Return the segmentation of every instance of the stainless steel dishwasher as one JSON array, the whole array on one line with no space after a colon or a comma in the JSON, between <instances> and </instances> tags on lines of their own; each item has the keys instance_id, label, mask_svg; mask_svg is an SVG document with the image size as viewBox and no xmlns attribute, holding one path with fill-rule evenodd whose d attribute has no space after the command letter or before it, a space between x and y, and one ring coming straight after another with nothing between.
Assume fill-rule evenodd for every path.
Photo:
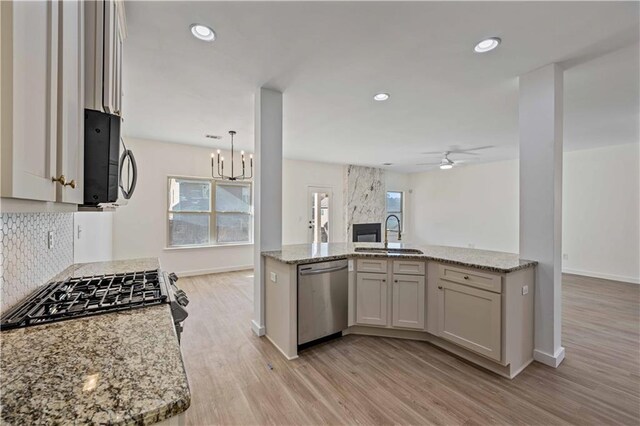
<instances>
[{"instance_id":1,"label":"stainless steel dishwasher","mask_svg":"<svg viewBox=\"0 0 640 426\"><path fill-rule=\"evenodd\" d=\"M347 328L348 296L348 260L342 260L331 261L298 266L298 346L306 347L311 342L327 337L332 337Z\"/></svg>"}]
</instances>

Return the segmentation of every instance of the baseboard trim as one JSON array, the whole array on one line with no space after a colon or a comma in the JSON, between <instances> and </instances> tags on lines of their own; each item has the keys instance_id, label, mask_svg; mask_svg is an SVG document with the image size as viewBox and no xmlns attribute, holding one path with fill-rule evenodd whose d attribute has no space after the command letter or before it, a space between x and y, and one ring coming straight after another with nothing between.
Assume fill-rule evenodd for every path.
<instances>
[{"instance_id":1,"label":"baseboard trim","mask_svg":"<svg viewBox=\"0 0 640 426\"><path fill-rule=\"evenodd\" d=\"M204 275L217 273L232 272L247 270L251 270L255 267L252 265L237 265L239 266L224 267L196 270L177 272L178 277L188 277Z\"/></svg>"},{"instance_id":2,"label":"baseboard trim","mask_svg":"<svg viewBox=\"0 0 640 426\"><path fill-rule=\"evenodd\" d=\"M560 347L557 352L553 355L547 353L539 350L534 350L534 360L541 363L556 369L560 365L565 357L565 347Z\"/></svg>"},{"instance_id":3,"label":"baseboard trim","mask_svg":"<svg viewBox=\"0 0 640 426\"><path fill-rule=\"evenodd\" d=\"M580 276L597 278L628 283L640 284L640 278L625 276L616 275L610 274L604 274L596 272L578 270L563 268L562 272L568 274L576 275Z\"/></svg>"},{"instance_id":4,"label":"baseboard trim","mask_svg":"<svg viewBox=\"0 0 640 426\"><path fill-rule=\"evenodd\" d=\"M252 320L251 323L251 328L253 332L256 336L260 337L265 335L265 327L260 325L254 320Z\"/></svg>"}]
</instances>

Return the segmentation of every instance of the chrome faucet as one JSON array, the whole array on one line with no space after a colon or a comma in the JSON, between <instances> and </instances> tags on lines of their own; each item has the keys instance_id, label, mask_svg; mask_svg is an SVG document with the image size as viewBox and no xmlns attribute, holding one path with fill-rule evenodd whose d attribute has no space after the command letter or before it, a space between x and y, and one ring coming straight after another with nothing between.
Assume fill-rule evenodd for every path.
<instances>
[{"instance_id":1,"label":"chrome faucet","mask_svg":"<svg viewBox=\"0 0 640 426\"><path fill-rule=\"evenodd\" d=\"M386 249L388 246L388 223L390 218L395 218L398 224L398 241L401 241L401 223L399 218L395 215L391 214L386 218L385 223L385 234L384 245Z\"/></svg>"}]
</instances>

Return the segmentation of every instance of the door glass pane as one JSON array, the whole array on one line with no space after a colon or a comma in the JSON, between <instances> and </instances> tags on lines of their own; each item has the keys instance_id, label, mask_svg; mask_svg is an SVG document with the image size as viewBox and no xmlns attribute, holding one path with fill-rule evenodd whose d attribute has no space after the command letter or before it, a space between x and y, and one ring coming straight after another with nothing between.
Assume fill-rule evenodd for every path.
<instances>
[{"instance_id":1,"label":"door glass pane","mask_svg":"<svg viewBox=\"0 0 640 426\"><path fill-rule=\"evenodd\" d=\"M209 220L210 216L209 213L169 213L169 246L199 245L208 244L210 234L209 230L210 226Z\"/></svg>"},{"instance_id":2,"label":"door glass pane","mask_svg":"<svg viewBox=\"0 0 640 426\"><path fill-rule=\"evenodd\" d=\"M330 199L329 193L325 192L310 192L311 202L311 218L309 222L310 226L311 237L310 239L312 243L329 243Z\"/></svg>"},{"instance_id":3,"label":"door glass pane","mask_svg":"<svg viewBox=\"0 0 640 426\"><path fill-rule=\"evenodd\" d=\"M329 194L325 193L318 194L320 211L319 214L319 225L320 229L319 242L328 242L329 238Z\"/></svg>"},{"instance_id":4,"label":"door glass pane","mask_svg":"<svg viewBox=\"0 0 640 426\"><path fill-rule=\"evenodd\" d=\"M236 212L251 213L251 187L248 185L234 185L218 183L216 185L216 211L221 212Z\"/></svg>"},{"instance_id":5,"label":"door glass pane","mask_svg":"<svg viewBox=\"0 0 640 426\"><path fill-rule=\"evenodd\" d=\"M201 211L203 212L210 211L210 197L211 187L210 182L205 181L176 179L171 179L169 193L169 211Z\"/></svg>"},{"instance_id":6,"label":"door glass pane","mask_svg":"<svg viewBox=\"0 0 640 426\"><path fill-rule=\"evenodd\" d=\"M250 242L250 215L242 213L219 213L217 216L217 241L220 243L243 242Z\"/></svg>"}]
</instances>

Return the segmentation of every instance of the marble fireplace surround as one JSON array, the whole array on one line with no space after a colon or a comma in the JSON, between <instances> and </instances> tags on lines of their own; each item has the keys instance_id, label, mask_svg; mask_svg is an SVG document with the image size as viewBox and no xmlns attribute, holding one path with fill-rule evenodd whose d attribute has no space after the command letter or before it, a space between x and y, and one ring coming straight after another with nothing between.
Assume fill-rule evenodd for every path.
<instances>
[{"instance_id":1,"label":"marble fireplace surround","mask_svg":"<svg viewBox=\"0 0 640 426\"><path fill-rule=\"evenodd\" d=\"M377 168L349 165L345 167L344 183L345 199L345 228L346 241L352 241L352 225L362 223L383 223L385 219L386 207L386 185L385 170Z\"/></svg>"}]
</instances>

